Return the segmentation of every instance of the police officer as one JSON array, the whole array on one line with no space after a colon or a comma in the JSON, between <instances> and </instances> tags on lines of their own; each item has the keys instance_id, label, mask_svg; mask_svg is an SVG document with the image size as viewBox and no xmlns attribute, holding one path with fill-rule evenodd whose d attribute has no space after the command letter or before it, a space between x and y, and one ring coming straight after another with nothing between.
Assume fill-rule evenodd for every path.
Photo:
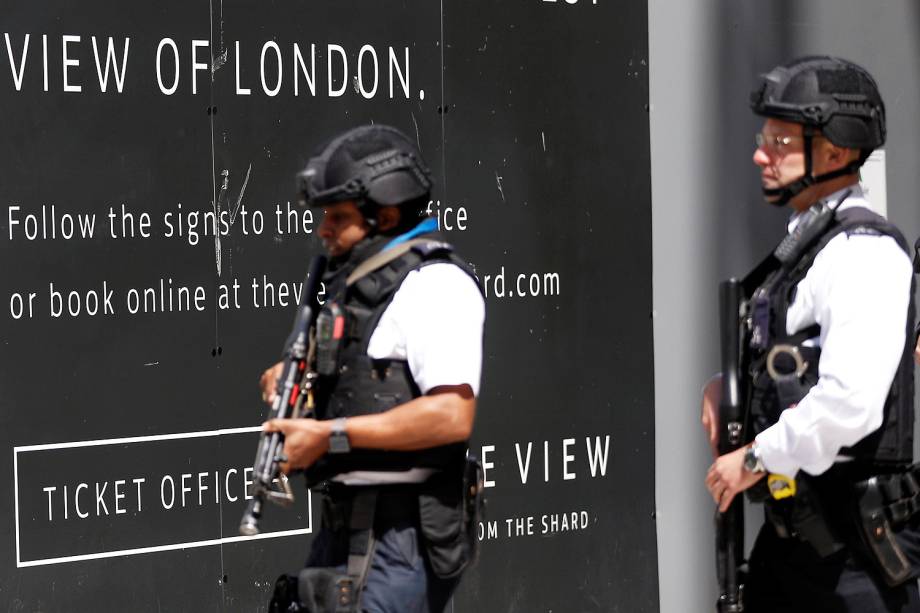
<instances>
[{"instance_id":1,"label":"police officer","mask_svg":"<svg viewBox=\"0 0 920 613\"><path fill-rule=\"evenodd\" d=\"M305 468L310 483L323 482L323 525L314 539L307 566L298 576L280 579L270 610L303 611L442 612L475 546L470 523L471 503L460 499L467 469L466 444L473 426L480 377L484 300L471 269L437 233L437 222L424 214L430 203L431 177L416 146L401 132L385 125L357 127L327 142L298 177L304 204L325 209L318 233L330 257L324 303L317 321L312 364L316 371L315 418L268 421L265 430L284 432L285 472ZM278 372L277 365L262 375L263 398L270 402Z\"/></svg>"},{"instance_id":2,"label":"police officer","mask_svg":"<svg viewBox=\"0 0 920 613\"><path fill-rule=\"evenodd\" d=\"M763 194L769 203L791 209L787 238L744 282L752 291L745 311L744 342L749 409L748 446L714 459L704 483L723 513L737 494L747 491L753 501L764 500L766 520L753 549L744 594L744 611L920 611L916 578L920 534L916 529L920 477L911 470L913 421L913 277L908 247L898 229L871 211L857 173L872 151L885 143L885 109L875 82L866 70L848 61L830 57L805 57L764 74L751 96L752 111L765 118L752 160L760 170ZM717 440L720 381L716 378L705 387L701 419L714 449Z\"/></svg>"}]
</instances>

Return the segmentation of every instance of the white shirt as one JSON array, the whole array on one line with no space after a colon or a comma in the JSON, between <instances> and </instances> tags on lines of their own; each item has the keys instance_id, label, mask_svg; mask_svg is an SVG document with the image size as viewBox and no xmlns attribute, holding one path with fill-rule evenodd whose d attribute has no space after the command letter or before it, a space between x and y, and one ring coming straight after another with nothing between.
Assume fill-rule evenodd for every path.
<instances>
[{"instance_id":1,"label":"white shirt","mask_svg":"<svg viewBox=\"0 0 920 613\"><path fill-rule=\"evenodd\" d=\"M482 361L482 333L485 313L483 297L472 278L457 266L447 263L430 264L408 274L384 312L369 341L368 354L371 358L407 360L414 379L423 395L436 386L469 384L474 393L478 396Z\"/></svg>"},{"instance_id":2,"label":"white shirt","mask_svg":"<svg viewBox=\"0 0 920 613\"><path fill-rule=\"evenodd\" d=\"M907 313L913 269L910 259L892 237L841 233L833 238L819 253L804 279L797 285L795 297L787 315L787 333L793 334L816 323L821 327L820 338L813 340L821 348L818 382L796 407L782 411L778 422L755 437L767 471L793 476L800 470L816 476L831 467L843 446L851 446L881 426L885 401L899 363L906 339ZM857 206L868 207L863 191L855 184L851 194L840 206L840 210ZM833 207L842 195L842 190L826 198ZM800 215L794 215L789 225L790 232L795 228Z\"/></svg>"},{"instance_id":3,"label":"white shirt","mask_svg":"<svg viewBox=\"0 0 920 613\"><path fill-rule=\"evenodd\" d=\"M482 360L482 338L485 310L483 297L472 277L451 263L438 263L426 266L407 275L382 315L370 339L367 353L371 358L406 360L416 383L423 394L438 386L469 384L476 396L479 392ZM379 471L356 471L338 475L333 480L351 485L422 482L432 473L432 469L416 468L408 471L389 472Z\"/></svg>"}]
</instances>

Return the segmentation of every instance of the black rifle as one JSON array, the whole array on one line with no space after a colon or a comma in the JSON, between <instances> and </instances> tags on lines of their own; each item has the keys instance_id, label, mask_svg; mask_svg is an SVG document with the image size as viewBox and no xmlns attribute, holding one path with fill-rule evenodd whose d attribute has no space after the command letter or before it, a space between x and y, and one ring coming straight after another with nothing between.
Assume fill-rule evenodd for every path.
<instances>
[{"instance_id":1,"label":"black rifle","mask_svg":"<svg viewBox=\"0 0 920 613\"><path fill-rule=\"evenodd\" d=\"M319 254L312 259L303 287L292 330L284 345L282 373L276 383L275 397L270 410L269 419L297 418L304 416L304 402L308 410L312 410L312 387L317 375L312 371L308 362L309 335L319 313L318 294L327 259ZM254 463L250 492L251 498L243 515L239 529L242 535L250 536L259 534L259 522L266 499L283 506L290 506L295 498L286 477L280 474L280 463L286 461L283 455L284 435L280 432L266 432L261 435ZM281 484L277 488L275 482Z\"/></svg>"},{"instance_id":2,"label":"black rifle","mask_svg":"<svg viewBox=\"0 0 920 613\"><path fill-rule=\"evenodd\" d=\"M741 313L744 297L742 282L733 278L721 283L719 288L721 359L722 372L721 399L719 409L719 428L718 453L724 455L740 448L744 440L744 425L745 417L742 385L741 336ZM725 513L716 512L716 561L719 586L718 613L738 613L743 611L743 575L744 517L743 496L737 495Z\"/></svg>"}]
</instances>

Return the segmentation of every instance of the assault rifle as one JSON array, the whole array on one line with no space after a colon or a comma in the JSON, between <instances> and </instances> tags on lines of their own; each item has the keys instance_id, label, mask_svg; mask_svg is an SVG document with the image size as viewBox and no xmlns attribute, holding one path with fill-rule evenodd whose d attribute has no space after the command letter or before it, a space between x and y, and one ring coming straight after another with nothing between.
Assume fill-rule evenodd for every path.
<instances>
[{"instance_id":1,"label":"assault rifle","mask_svg":"<svg viewBox=\"0 0 920 613\"><path fill-rule=\"evenodd\" d=\"M719 411L719 429L718 452L723 455L741 447L744 440L744 425L745 419L743 402L741 348L741 313L744 297L742 282L733 278L721 283L719 289L722 381ZM716 512L716 561L719 586L718 613L743 613L743 573L742 569L744 549L744 497L738 495L725 513Z\"/></svg>"},{"instance_id":2,"label":"assault rifle","mask_svg":"<svg viewBox=\"0 0 920 613\"><path fill-rule=\"evenodd\" d=\"M318 294L327 259L319 254L312 259L303 287L292 329L284 345L282 373L277 381L275 397L270 410L269 419L297 418L312 410L312 388L317 375L310 369L308 361L309 333L316 320L318 312ZM284 435L280 432L265 432L261 434L254 463L250 493L252 497L245 510L239 528L241 534L247 536L259 534L259 524L265 500L287 507L293 503L294 497L287 478L280 473L279 464L287 460L283 455Z\"/></svg>"}]
</instances>

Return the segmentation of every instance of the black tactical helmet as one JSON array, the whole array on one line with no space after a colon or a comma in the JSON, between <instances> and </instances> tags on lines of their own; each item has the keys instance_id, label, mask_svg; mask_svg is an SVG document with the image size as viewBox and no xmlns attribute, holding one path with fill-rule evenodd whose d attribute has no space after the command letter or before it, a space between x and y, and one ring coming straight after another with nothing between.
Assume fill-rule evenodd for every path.
<instances>
[{"instance_id":1,"label":"black tactical helmet","mask_svg":"<svg viewBox=\"0 0 920 613\"><path fill-rule=\"evenodd\" d=\"M835 145L872 151L884 144L886 135L884 105L874 79L864 68L846 60L825 56L814 56L799 59L785 66L781 66L762 76L761 85L751 94L751 107L756 114L791 121L816 128Z\"/></svg>"},{"instance_id":2,"label":"black tactical helmet","mask_svg":"<svg viewBox=\"0 0 920 613\"><path fill-rule=\"evenodd\" d=\"M297 176L298 190L303 206L320 206L352 199L369 219L377 206L395 206L429 197L431 189L430 173L414 143L399 130L386 125L367 125L352 129L328 142Z\"/></svg>"},{"instance_id":3,"label":"black tactical helmet","mask_svg":"<svg viewBox=\"0 0 920 613\"><path fill-rule=\"evenodd\" d=\"M783 204L810 185L856 172L874 149L883 145L886 137L885 108L875 80L865 69L849 61L828 56L808 56L778 67L761 76L760 84L751 93L750 102L752 110L758 115L803 124L805 165L805 176L790 185L772 190L763 190L767 196L781 196L775 204ZM862 150L860 158L842 169L816 177L812 176L812 138L820 134L837 146Z\"/></svg>"}]
</instances>

